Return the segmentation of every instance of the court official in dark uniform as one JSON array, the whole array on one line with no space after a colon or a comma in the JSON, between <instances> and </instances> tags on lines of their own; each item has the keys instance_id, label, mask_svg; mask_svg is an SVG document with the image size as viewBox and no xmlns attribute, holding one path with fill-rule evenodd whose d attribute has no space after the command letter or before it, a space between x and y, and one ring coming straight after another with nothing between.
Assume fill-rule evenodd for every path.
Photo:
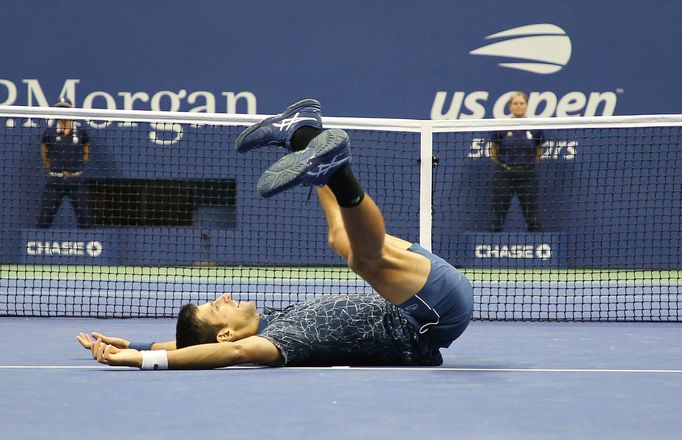
<instances>
[{"instance_id":1,"label":"court official in dark uniform","mask_svg":"<svg viewBox=\"0 0 682 440\"><path fill-rule=\"evenodd\" d=\"M542 226L538 219L538 203L539 181L536 169L543 152L542 147L544 136L542 130L507 130L492 132L490 139L491 143L490 156L495 166L495 171L493 181L492 216L491 230L496 233L502 230L513 195L517 194L525 218L528 232L542 231ZM527 103L528 99L525 93L517 92L512 95L508 104L512 117L521 118L526 116Z\"/></svg>"},{"instance_id":2,"label":"court official in dark uniform","mask_svg":"<svg viewBox=\"0 0 682 440\"><path fill-rule=\"evenodd\" d=\"M81 127L75 127L73 120L63 119L57 121L55 127L48 127L43 134L41 142L41 157L48 174L47 180L44 190L41 210L37 227L42 228L49 228L52 224L64 197L68 197L71 201L75 211L79 227L84 228L92 226L92 219L90 213L87 187L82 176L84 166L88 162L90 154L90 139L87 130ZM72 103L67 98L56 103L54 107L73 108Z\"/></svg>"}]
</instances>

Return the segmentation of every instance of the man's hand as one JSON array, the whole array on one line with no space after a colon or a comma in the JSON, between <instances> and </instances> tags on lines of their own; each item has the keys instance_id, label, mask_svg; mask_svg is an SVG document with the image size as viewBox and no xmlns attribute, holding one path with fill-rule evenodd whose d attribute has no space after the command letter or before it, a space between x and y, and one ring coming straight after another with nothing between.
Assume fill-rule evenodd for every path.
<instances>
[{"instance_id":1,"label":"man's hand","mask_svg":"<svg viewBox=\"0 0 682 440\"><path fill-rule=\"evenodd\" d=\"M129 348L130 341L121 338L113 337L108 337L98 332L92 332L91 334L81 333L76 337L78 341L86 350L91 350L93 345L95 341L99 339L104 343L112 346L119 349L125 349Z\"/></svg>"},{"instance_id":2,"label":"man's hand","mask_svg":"<svg viewBox=\"0 0 682 440\"><path fill-rule=\"evenodd\" d=\"M100 363L113 366L124 366L140 368L142 364L142 353L136 350L130 349L120 349L105 343L100 339L98 339L92 343L92 347L91 349L94 360L95 359Z\"/></svg>"}]
</instances>

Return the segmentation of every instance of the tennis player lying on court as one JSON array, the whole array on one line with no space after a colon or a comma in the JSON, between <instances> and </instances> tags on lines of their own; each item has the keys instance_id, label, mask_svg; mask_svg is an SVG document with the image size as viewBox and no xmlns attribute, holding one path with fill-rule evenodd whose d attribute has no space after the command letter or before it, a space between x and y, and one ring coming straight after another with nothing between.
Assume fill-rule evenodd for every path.
<instances>
[{"instance_id":1,"label":"tennis player lying on court","mask_svg":"<svg viewBox=\"0 0 682 440\"><path fill-rule=\"evenodd\" d=\"M323 295L315 299L292 305L283 310L259 315L253 302L235 302L226 293L213 301L199 306L188 304L181 309L177 322L176 341L147 344L132 344L120 338L110 338L98 333L78 335L78 340L99 363L153 369L206 369L242 364L281 366L375 365L441 365L442 359L439 348L448 346L463 333L472 316L473 302L472 287L468 280L450 264L420 246L386 234L382 214L351 172L350 140L343 130L322 128L320 103L310 98L293 104L282 113L249 127L237 138L236 147L240 152L271 145L283 147L291 151L265 171L257 185L262 196L269 197L296 185L315 185L328 225L329 244L348 264L351 269L369 283L379 295Z\"/></svg>"}]
</instances>

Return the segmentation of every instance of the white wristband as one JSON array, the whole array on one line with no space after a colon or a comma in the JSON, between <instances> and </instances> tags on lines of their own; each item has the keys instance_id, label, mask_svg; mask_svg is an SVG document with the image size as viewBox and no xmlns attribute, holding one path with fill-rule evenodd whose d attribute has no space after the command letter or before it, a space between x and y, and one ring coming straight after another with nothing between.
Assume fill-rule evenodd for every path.
<instances>
[{"instance_id":1,"label":"white wristband","mask_svg":"<svg viewBox=\"0 0 682 440\"><path fill-rule=\"evenodd\" d=\"M141 370L163 370L168 369L168 359L166 350L158 350L150 351L145 350L141 351L142 357L142 361Z\"/></svg>"}]
</instances>

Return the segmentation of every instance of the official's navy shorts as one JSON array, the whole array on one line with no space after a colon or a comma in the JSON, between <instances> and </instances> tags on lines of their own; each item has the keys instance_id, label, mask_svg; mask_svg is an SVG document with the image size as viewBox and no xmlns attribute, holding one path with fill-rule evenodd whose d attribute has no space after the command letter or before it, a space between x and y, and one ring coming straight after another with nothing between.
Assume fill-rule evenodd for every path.
<instances>
[{"instance_id":1,"label":"official's navy shorts","mask_svg":"<svg viewBox=\"0 0 682 440\"><path fill-rule=\"evenodd\" d=\"M427 257L431 262L431 269L426 282L422 289L411 298L399 306L403 314L408 320L415 327L431 342L441 347L447 347L463 333L472 318L473 310L473 292L472 285L466 277L446 261L417 244L412 244L409 250Z\"/></svg>"}]
</instances>

